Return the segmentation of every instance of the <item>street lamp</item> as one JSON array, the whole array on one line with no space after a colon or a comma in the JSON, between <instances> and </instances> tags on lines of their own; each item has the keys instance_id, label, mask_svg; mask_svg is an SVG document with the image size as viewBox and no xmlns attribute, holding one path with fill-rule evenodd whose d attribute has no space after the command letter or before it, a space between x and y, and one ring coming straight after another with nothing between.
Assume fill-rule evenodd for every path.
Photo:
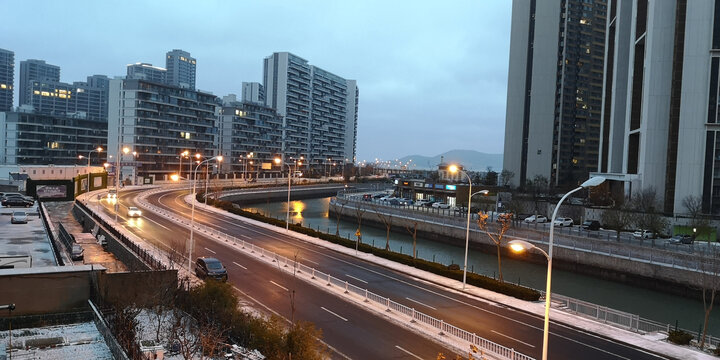
<instances>
[{"instance_id":1,"label":"street lamp","mask_svg":"<svg viewBox=\"0 0 720 360\"><path fill-rule=\"evenodd\" d=\"M548 341L549 329L549 320L551 296L551 282L552 262L553 248L554 222L559 208L563 201L573 193L586 188L598 186L605 181L604 177L597 176L587 180L577 188L565 194L556 205L551 219L548 246L548 252L546 253L539 248L525 241L515 240L509 242L510 248L517 252L534 248L540 250L546 257L548 261L548 266L546 284L544 324L543 339L542 360L547 360Z\"/></svg>"},{"instance_id":2,"label":"street lamp","mask_svg":"<svg viewBox=\"0 0 720 360\"><path fill-rule=\"evenodd\" d=\"M463 271L463 285L462 289L464 290L466 285L467 263L469 243L469 232L470 214L471 202L472 196L479 194L487 195L490 192L487 190L482 190L472 194L472 181L469 175L464 171L459 169L457 165L451 165L448 170L452 173L459 172L463 174L467 177L469 183L468 198L467 215L466 234L465 251Z\"/></svg>"},{"instance_id":3,"label":"street lamp","mask_svg":"<svg viewBox=\"0 0 720 360\"><path fill-rule=\"evenodd\" d=\"M302 161L297 160L293 163L293 167L291 170L290 164L286 163L288 170L288 184L287 201L286 224L286 231L289 231L289 222L290 204L291 184L291 180L294 172L297 168L298 165L302 165ZM274 162L282 167L282 160L279 158L274 158ZM304 159L301 156L300 160Z\"/></svg>"},{"instance_id":4,"label":"street lamp","mask_svg":"<svg viewBox=\"0 0 720 360\"><path fill-rule=\"evenodd\" d=\"M191 272L192 260L192 252L194 245L194 213L196 198L196 190L197 170L203 163L208 162L214 160L221 162L223 158L222 156L214 156L214 157L207 159L203 161L199 162L194 171L193 178L193 187L192 196L191 219L190 228L191 226L190 237L189 255L188 262L188 271ZM200 154L195 154L198 159Z\"/></svg>"},{"instance_id":5,"label":"street lamp","mask_svg":"<svg viewBox=\"0 0 720 360\"><path fill-rule=\"evenodd\" d=\"M182 174L182 161L183 157L187 157L189 156L189 152L187 149L180 154L179 159L180 160L179 165L178 179L181 178Z\"/></svg>"},{"instance_id":6,"label":"street lamp","mask_svg":"<svg viewBox=\"0 0 720 360\"><path fill-rule=\"evenodd\" d=\"M88 169L87 171L89 174L90 170L90 164L91 156L92 152L96 152L95 151L99 152L103 151L103 148L101 147L97 147L96 149L92 149L88 154L88 162L87 167Z\"/></svg>"}]
</instances>

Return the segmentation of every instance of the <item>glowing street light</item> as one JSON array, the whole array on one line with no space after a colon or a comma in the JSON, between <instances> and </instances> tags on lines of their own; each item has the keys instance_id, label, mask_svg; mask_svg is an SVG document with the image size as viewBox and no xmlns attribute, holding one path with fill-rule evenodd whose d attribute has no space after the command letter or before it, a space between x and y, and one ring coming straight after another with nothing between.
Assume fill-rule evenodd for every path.
<instances>
[{"instance_id":1,"label":"glowing street light","mask_svg":"<svg viewBox=\"0 0 720 360\"><path fill-rule=\"evenodd\" d=\"M196 200L196 188L197 170L203 163L208 162L213 160L217 160L221 162L223 158L222 156L216 156L199 162L195 169L193 177L192 205L191 210L191 224L190 238L189 240L190 244L189 248L188 267L188 271L192 271L192 252L194 245L194 212Z\"/></svg>"}]
</instances>

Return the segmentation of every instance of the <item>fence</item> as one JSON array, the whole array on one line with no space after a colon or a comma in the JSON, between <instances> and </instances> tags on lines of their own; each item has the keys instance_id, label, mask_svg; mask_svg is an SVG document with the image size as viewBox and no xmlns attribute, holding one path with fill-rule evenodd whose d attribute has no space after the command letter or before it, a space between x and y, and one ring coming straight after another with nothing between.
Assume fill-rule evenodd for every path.
<instances>
[{"instance_id":1,"label":"fence","mask_svg":"<svg viewBox=\"0 0 720 360\"><path fill-rule=\"evenodd\" d=\"M484 351L506 359L529 360L533 358L464 330L399 303L365 289L350 284L346 281L339 279L303 264L277 254L228 234L221 233L210 227L192 222L173 213L147 203L145 199L148 195L165 190L160 189L143 193L137 200L140 206L166 218L187 227L191 227L200 234L222 241L232 243L241 249L277 263L280 269L292 269L293 272L310 274L312 280L321 281L326 285L340 287L348 294L386 308L407 317L409 321L425 325L435 329L440 334L446 334L458 340L466 341Z\"/></svg>"},{"instance_id":2,"label":"fence","mask_svg":"<svg viewBox=\"0 0 720 360\"><path fill-rule=\"evenodd\" d=\"M105 319L102 314L91 300L88 300L89 305L92 310L93 314L93 318L97 328L103 337L112 354L114 359L119 360L129 360L128 356L124 350L117 341L111 331L108 323Z\"/></svg>"},{"instance_id":3,"label":"fence","mask_svg":"<svg viewBox=\"0 0 720 360\"><path fill-rule=\"evenodd\" d=\"M121 243L152 269L157 270L167 270L166 266L152 254L131 240L96 214L91 211L87 206L80 201L76 201L75 205L85 212L87 216L91 217L102 226Z\"/></svg>"},{"instance_id":4,"label":"fence","mask_svg":"<svg viewBox=\"0 0 720 360\"><path fill-rule=\"evenodd\" d=\"M645 249L635 249L617 246L617 241L608 242L589 241L585 238L574 238L570 236L562 236L572 233L566 228L556 228L553 241L555 247L563 247L577 251L583 251L635 261L648 263L699 272L703 271L701 262L696 258L685 259L662 252ZM671 328L670 324L664 324L632 314L556 294L553 294L553 300L560 303L560 308L584 317L593 319L614 326L641 333L656 332L668 333ZM466 227L467 213L465 213L463 221L459 221L453 217L443 218L424 216L425 210L417 211L411 208L400 206L386 205L386 202L362 200L360 196L350 191L340 191L337 196L345 201L344 206L354 206L415 219L444 226ZM510 241L514 238L522 239L537 244L547 244L549 240L545 235L540 234L540 240L536 240L525 237L511 231L505 235ZM720 345L720 338L707 335L706 343L716 346ZM682 329L698 339L702 337L700 333ZM703 269L707 272L718 274L720 269L711 270ZM429 211L442 216L443 211ZM339 200L333 199L330 203L338 205ZM525 224L528 228L534 225Z\"/></svg>"}]
</instances>

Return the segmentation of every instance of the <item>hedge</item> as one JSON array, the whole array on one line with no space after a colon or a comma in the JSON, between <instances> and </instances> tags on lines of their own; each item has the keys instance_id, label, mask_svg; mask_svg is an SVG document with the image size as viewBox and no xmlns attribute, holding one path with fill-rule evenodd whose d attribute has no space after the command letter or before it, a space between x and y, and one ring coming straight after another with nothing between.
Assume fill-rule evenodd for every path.
<instances>
[{"instance_id":1,"label":"hedge","mask_svg":"<svg viewBox=\"0 0 720 360\"><path fill-rule=\"evenodd\" d=\"M412 256L374 247L368 244L362 243L357 247L359 251L372 254L379 257L410 266L449 278L461 281L463 274L462 270L452 270L446 265L421 259L414 259ZM524 300L531 301L538 301L541 294L536 290L497 280L480 274L468 273L466 281L469 284ZM232 202L207 198L208 204L240 216L285 228L285 221L265 216L261 214L247 211L235 207ZM355 248L356 242L339 236L322 232L309 228L304 227L299 224L291 223L288 229L350 248ZM201 202L203 194L199 193L196 198Z\"/></svg>"}]
</instances>

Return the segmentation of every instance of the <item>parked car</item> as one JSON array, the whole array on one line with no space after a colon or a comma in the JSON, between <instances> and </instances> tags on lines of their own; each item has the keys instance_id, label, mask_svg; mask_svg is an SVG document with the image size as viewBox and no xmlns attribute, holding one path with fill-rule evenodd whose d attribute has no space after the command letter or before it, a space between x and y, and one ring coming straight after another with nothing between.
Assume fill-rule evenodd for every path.
<instances>
[{"instance_id":1,"label":"parked car","mask_svg":"<svg viewBox=\"0 0 720 360\"><path fill-rule=\"evenodd\" d=\"M655 234L651 231L647 230L638 230L633 233L633 237L635 238L644 239L648 239L655 238Z\"/></svg>"},{"instance_id":2,"label":"parked car","mask_svg":"<svg viewBox=\"0 0 720 360\"><path fill-rule=\"evenodd\" d=\"M16 211L12 213L11 218L11 222L12 224L16 224L27 223L28 221L28 216L26 212L22 211Z\"/></svg>"},{"instance_id":3,"label":"parked car","mask_svg":"<svg viewBox=\"0 0 720 360\"><path fill-rule=\"evenodd\" d=\"M678 234L669 239L668 242L670 244L693 244L694 242L694 238L690 235L682 234Z\"/></svg>"},{"instance_id":4,"label":"parked car","mask_svg":"<svg viewBox=\"0 0 720 360\"><path fill-rule=\"evenodd\" d=\"M385 195L383 196L378 200L383 201L389 201L393 199L395 199L396 198L392 195Z\"/></svg>"},{"instance_id":5,"label":"parked car","mask_svg":"<svg viewBox=\"0 0 720 360\"><path fill-rule=\"evenodd\" d=\"M400 199L396 198L390 198L386 200L385 200L387 204L391 205L400 206L401 204Z\"/></svg>"},{"instance_id":6,"label":"parked car","mask_svg":"<svg viewBox=\"0 0 720 360\"><path fill-rule=\"evenodd\" d=\"M401 199L399 199L400 205L407 206L409 206L413 204L413 201L411 199L403 198Z\"/></svg>"},{"instance_id":7,"label":"parked car","mask_svg":"<svg viewBox=\"0 0 720 360\"><path fill-rule=\"evenodd\" d=\"M364 194L362 198L365 201L371 201L373 197L372 198L372 194Z\"/></svg>"},{"instance_id":8,"label":"parked car","mask_svg":"<svg viewBox=\"0 0 720 360\"><path fill-rule=\"evenodd\" d=\"M527 223L546 223L548 220L546 216L538 215L532 215L524 219L524 222Z\"/></svg>"},{"instance_id":9,"label":"parked car","mask_svg":"<svg viewBox=\"0 0 720 360\"><path fill-rule=\"evenodd\" d=\"M0 201L13 198L19 198L29 200L33 200L34 202L34 198L24 195L17 193L7 193L4 195L0 196Z\"/></svg>"},{"instance_id":10,"label":"parked car","mask_svg":"<svg viewBox=\"0 0 720 360\"><path fill-rule=\"evenodd\" d=\"M130 217L138 217L142 216L142 211L136 207L132 206L130 207L128 207L128 211L127 216Z\"/></svg>"},{"instance_id":11,"label":"parked car","mask_svg":"<svg viewBox=\"0 0 720 360\"><path fill-rule=\"evenodd\" d=\"M418 200L414 202L414 205L417 206L423 206L431 201L428 200Z\"/></svg>"},{"instance_id":12,"label":"parked car","mask_svg":"<svg viewBox=\"0 0 720 360\"><path fill-rule=\"evenodd\" d=\"M83 260L84 256L84 250L81 245L77 244L73 244L71 252L71 258L74 262L75 261Z\"/></svg>"},{"instance_id":13,"label":"parked car","mask_svg":"<svg viewBox=\"0 0 720 360\"><path fill-rule=\"evenodd\" d=\"M554 226L565 227L569 227L573 226L574 222L573 219L569 218L556 218L556 219L553 224Z\"/></svg>"},{"instance_id":14,"label":"parked car","mask_svg":"<svg viewBox=\"0 0 720 360\"><path fill-rule=\"evenodd\" d=\"M432 207L432 205L436 203L436 201L428 201L423 205L427 207Z\"/></svg>"},{"instance_id":15,"label":"parked car","mask_svg":"<svg viewBox=\"0 0 720 360\"><path fill-rule=\"evenodd\" d=\"M34 204L34 200L30 200L22 197L7 197L9 198L4 198L0 201L0 205L1 203L3 207L18 206L30 207Z\"/></svg>"},{"instance_id":16,"label":"parked car","mask_svg":"<svg viewBox=\"0 0 720 360\"><path fill-rule=\"evenodd\" d=\"M599 221L593 220L587 220L582 223L582 229L587 230L599 230L601 227L601 223L600 225Z\"/></svg>"},{"instance_id":17,"label":"parked car","mask_svg":"<svg viewBox=\"0 0 720 360\"><path fill-rule=\"evenodd\" d=\"M387 195L383 193L379 193L379 194L372 195L372 198L375 199L379 199Z\"/></svg>"},{"instance_id":18,"label":"parked car","mask_svg":"<svg viewBox=\"0 0 720 360\"><path fill-rule=\"evenodd\" d=\"M209 257L200 257L196 259L195 273L199 278L204 279L209 277L216 280L223 281L227 281L228 277L227 271L223 265L218 259Z\"/></svg>"},{"instance_id":19,"label":"parked car","mask_svg":"<svg viewBox=\"0 0 720 360\"><path fill-rule=\"evenodd\" d=\"M450 205L442 202L436 202L432 204L431 207L441 209L449 209L450 207Z\"/></svg>"}]
</instances>

